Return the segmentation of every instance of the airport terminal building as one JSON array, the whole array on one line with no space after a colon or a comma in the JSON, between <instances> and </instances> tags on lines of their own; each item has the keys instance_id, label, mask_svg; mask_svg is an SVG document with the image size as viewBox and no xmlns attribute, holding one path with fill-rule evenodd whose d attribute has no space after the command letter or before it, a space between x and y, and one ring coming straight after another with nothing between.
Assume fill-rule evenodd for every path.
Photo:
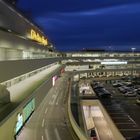
<instances>
[{"instance_id":1,"label":"airport terminal building","mask_svg":"<svg viewBox=\"0 0 140 140\"><path fill-rule=\"evenodd\" d=\"M78 52L65 53L57 52L54 48L52 43L39 27L34 24L26 18L7 1L0 1L0 65L0 140L15 140L25 125L32 115L36 110L49 91L55 84L58 79L67 71L72 74L72 81L78 81L85 78L113 78L118 77L120 78L125 76L140 77L140 52ZM15 3L15 0L11 3Z\"/></svg>"},{"instance_id":2,"label":"airport terminal building","mask_svg":"<svg viewBox=\"0 0 140 140\"><path fill-rule=\"evenodd\" d=\"M50 57L54 55L52 51L53 51L53 47L51 43L42 31L30 21L24 17L14 8L9 4L8 4L3 1L1 1L0 4L0 20L1 18L0 27L0 34L1 38L0 49L0 60L27 59L41 58Z\"/></svg>"}]
</instances>

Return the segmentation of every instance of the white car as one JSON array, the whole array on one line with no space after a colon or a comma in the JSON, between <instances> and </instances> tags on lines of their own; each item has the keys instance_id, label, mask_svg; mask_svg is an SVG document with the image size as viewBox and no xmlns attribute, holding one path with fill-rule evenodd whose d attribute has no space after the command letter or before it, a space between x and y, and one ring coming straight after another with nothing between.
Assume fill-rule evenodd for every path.
<instances>
[{"instance_id":1,"label":"white car","mask_svg":"<svg viewBox=\"0 0 140 140\"><path fill-rule=\"evenodd\" d=\"M139 97L136 101L136 103L140 105L140 99Z\"/></svg>"},{"instance_id":2,"label":"white car","mask_svg":"<svg viewBox=\"0 0 140 140\"><path fill-rule=\"evenodd\" d=\"M127 92L123 95L129 97L133 97L137 95L137 93L133 91L128 91L130 92Z\"/></svg>"}]
</instances>

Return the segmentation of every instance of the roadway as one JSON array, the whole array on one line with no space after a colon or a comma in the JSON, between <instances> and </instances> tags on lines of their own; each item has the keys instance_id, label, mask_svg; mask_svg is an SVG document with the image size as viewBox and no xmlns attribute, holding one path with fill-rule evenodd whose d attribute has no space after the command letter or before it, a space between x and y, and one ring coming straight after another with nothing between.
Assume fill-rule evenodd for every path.
<instances>
[{"instance_id":1,"label":"roadway","mask_svg":"<svg viewBox=\"0 0 140 140\"><path fill-rule=\"evenodd\" d=\"M49 91L44 99L41 103L39 107L35 111L32 116L26 124L21 132L17 138L17 140L67 140L71 140L75 139L72 136L72 129L67 118L66 105L67 95L68 79L68 75L64 74L63 76L59 78L56 82L56 85Z\"/></svg>"}]
</instances>

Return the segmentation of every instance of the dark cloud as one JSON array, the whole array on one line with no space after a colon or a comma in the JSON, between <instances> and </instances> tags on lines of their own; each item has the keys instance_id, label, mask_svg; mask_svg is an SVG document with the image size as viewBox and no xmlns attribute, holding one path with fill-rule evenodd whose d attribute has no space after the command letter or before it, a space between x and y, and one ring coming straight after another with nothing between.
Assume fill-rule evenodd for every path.
<instances>
[{"instance_id":1,"label":"dark cloud","mask_svg":"<svg viewBox=\"0 0 140 140\"><path fill-rule=\"evenodd\" d=\"M19 0L18 6L23 10L23 9L28 12L29 8L32 13L32 18L37 24L43 28L46 34L50 39L57 49L62 50L74 50L85 48L104 48L108 49L108 46L112 45L114 50L131 50L130 48L135 45L139 51L140 49L140 17L140 2L137 0L96 0L67 0L69 1L64 0L60 0L55 2L50 0L35 0L37 1L29 0L31 1L23 0Z\"/></svg>"}]
</instances>

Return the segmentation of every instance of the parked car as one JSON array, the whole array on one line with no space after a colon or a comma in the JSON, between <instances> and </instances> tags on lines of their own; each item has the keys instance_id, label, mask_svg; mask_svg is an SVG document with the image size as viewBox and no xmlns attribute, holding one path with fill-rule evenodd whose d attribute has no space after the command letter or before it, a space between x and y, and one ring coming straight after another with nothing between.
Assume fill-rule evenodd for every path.
<instances>
[{"instance_id":1,"label":"parked car","mask_svg":"<svg viewBox=\"0 0 140 140\"><path fill-rule=\"evenodd\" d=\"M111 96L111 94L109 93L103 93L103 94L99 96L102 98L110 98Z\"/></svg>"},{"instance_id":2,"label":"parked car","mask_svg":"<svg viewBox=\"0 0 140 140\"><path fill-rule=\"evenodd\" d=\"M140 99L139 97L136 101L136 103L140 105Z\"/></svg>"},{"instance_id":3,"label":"parked car","mask_svg":"<svg viewBox=\"0 0 140 140\"><path fill-rule=\"evenodd\" d=\"M97 137L95 129L91 129L90 134L90 136L91 140L98 140Z\"/></svg>"},{"instance_id":4,"label":"parked car","mask_svg":"<svg viewBox=\"0 0 140 140\"><path fill-rule=\"evenodd\" d=\"M126 92L125 95L125 96L129 97L133 97L137 95L137 93L132 91L128 91L130 92Z\"/></svg>"},{"instance_id":5,"label":"parked car","mask_svg":"<svg viewBox=\"0 0 140 140\"><path fill-rule=\"evenodd\" d=\"M111 84L115 87L119 87L125 85L121 83L116 82L118 83Z\"/></svg>"},{"instance_id":6,"label":"parked car","mask_svg":"<svg viewBox=\"0 0 140 140\"><path fill-rule=\"evenodd\" d=\"M133 87L135 86L131 83L133 82L125 82L124 84L128 87Z\"/></svg>"},{"instance_id":7,"label":"parked car","mask_svg":"<svg viewBox=\"0 0 140 140\"><path fill-rule=\"evenodd\" d=\"M120 86L122 87L118 87L118 90L124 94L125 93L131 91L133 91L133 89L129 87L125 86Z\"/></svg>"},{"instance_id":8,"label":"parked car","mask_svg":"<svg viewBox=\"0 0 140 140\"><path fill-rule=\"evenodd\" d=\"M140 134L130 139L131 140L140 140Z\"/></svg>"},{"instance_id":9,"label":"parked car","mask_svg":"<svg viewBox=\"0 0 140 140\"><path fill-rule=\"evenodd\" d=\"M96 94L100 97L103 98L107 98L111 97L111 93L104 88L97 88L99 89L95 89Z\"/></svg>"},{"instance_id":10,"label":"parked car","mask_svg":"<svg viewBox=\"0 0 140 140\"><path fill-rule=\"evenodd\" d=\"M139 89L136 89L137 94L140 98L140 88L138 88Z\"/></svg>"},{"instance_id":11,"label":"parked car","mask_svg":"<svg viewBox=\"0 0 140 140\"><path fill-rule=\"evenodd\" d=\"M103 88L103 86L101 85L97 85L92 88L94 89Z\"/></svg>"}]
</instances>

